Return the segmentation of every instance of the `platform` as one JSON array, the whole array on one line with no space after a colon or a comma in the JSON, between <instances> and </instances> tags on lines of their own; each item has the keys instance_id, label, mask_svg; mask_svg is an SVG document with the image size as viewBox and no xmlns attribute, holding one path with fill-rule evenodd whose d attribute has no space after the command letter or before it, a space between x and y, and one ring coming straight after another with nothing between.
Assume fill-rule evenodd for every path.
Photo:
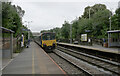
<instances>
[{"instance_id":1,"label":"platform","mask_svg":"<svg viewBox=\"0 0 120 76\"><path fill-rule=\"evenodd\" d=\"M65 43L57 42L57 44L67 45L70 46L82 48L96 50L97 51L108 52L109 53L120 54L120 48L107 48L97 45L90 46L82 45L75 44Z\"/></svg>"},{"instance_id":2,"label":"platform","mask_svg":"<svg viewBox=\"0 0 120 76\"><path fill-rule=\"evenodd\" d=\"M29 48L26 48L22 51L24 52L22 52L12 60L10 64L9 63L7 67L3 69L3 74L66 74L52 59L48 56L46 52L43 52L45 51L36 44L37 43L31 42L31 44Z\"/></svg>"}]
</instances>

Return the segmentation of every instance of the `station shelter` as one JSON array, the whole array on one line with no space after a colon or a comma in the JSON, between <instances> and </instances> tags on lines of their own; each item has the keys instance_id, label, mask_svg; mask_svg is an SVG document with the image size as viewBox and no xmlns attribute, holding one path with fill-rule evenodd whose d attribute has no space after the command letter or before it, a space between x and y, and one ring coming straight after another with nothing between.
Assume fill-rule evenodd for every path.
<instances>
[{"instance_id":1,"label":"station shelter","mask_svg":"<svg viewBox=\"0 0 120 76\"><path fill-rule=\"evenodd\" d=\"M120 47L120 30L110 30L112 31L107 31L108 35L108 47Z\"/></svg>"}]
</instances>

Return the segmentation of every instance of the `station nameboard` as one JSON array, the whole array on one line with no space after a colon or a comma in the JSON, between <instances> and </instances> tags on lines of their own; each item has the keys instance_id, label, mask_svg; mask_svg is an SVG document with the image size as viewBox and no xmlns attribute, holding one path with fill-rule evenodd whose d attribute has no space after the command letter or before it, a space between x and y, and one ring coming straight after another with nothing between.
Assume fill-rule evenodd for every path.
<instances>
[{"instance_id":1,"label":"station nameboard","mask_svg":"<svg viewBox=\"0 0 120 76\"><path fill-rule=\"evenodd\" d=\"M81 34L81 41L87 41L87 34Z\"/></svg>"}]
</instances>

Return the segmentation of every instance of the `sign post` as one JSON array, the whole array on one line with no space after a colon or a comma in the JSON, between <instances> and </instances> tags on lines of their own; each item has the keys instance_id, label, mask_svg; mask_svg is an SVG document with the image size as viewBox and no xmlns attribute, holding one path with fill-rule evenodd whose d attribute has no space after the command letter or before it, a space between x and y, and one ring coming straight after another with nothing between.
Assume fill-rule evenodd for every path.
<instances>
[{"instance_id":1,"label":"sign post","mask_svg":"<svg viewBox=\"0 0 120 76\"><path fill-rule=\"evenodd\" d=\"M21 47L24 47L24 35L22 33L21 42Z\"/></svg>"}]
</instances>

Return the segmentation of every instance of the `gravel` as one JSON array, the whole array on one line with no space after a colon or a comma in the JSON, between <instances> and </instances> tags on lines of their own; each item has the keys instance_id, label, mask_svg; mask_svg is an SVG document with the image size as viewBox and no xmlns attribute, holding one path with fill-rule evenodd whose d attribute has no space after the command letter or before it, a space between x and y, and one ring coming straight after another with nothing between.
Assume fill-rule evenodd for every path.
<instances>
[{"instance_id":1,"label":"gravel","mask_svg":"<svg viewBox=\"0 0 120 76\"><path fill-rule=\"evenodd\" d=\"M106 73L91 65L90 64L83 61L72 56L68 54L62 52L58 50L57 50L54 52L63 57L78 67L83 69L89 73L90 74L106 74Z\"/></svg>"},{"instance_id":2,"label":"gravel","mask_svg":"<svg viewBox=\"0 0 120 76\"><path fill-rule=\"evenodd\" d=\"M68 74L82 74L84 73L77 68L71 64L60 57L53 53L48 53L48 54L60 67Z\"/></svg>"}]
</instances>

